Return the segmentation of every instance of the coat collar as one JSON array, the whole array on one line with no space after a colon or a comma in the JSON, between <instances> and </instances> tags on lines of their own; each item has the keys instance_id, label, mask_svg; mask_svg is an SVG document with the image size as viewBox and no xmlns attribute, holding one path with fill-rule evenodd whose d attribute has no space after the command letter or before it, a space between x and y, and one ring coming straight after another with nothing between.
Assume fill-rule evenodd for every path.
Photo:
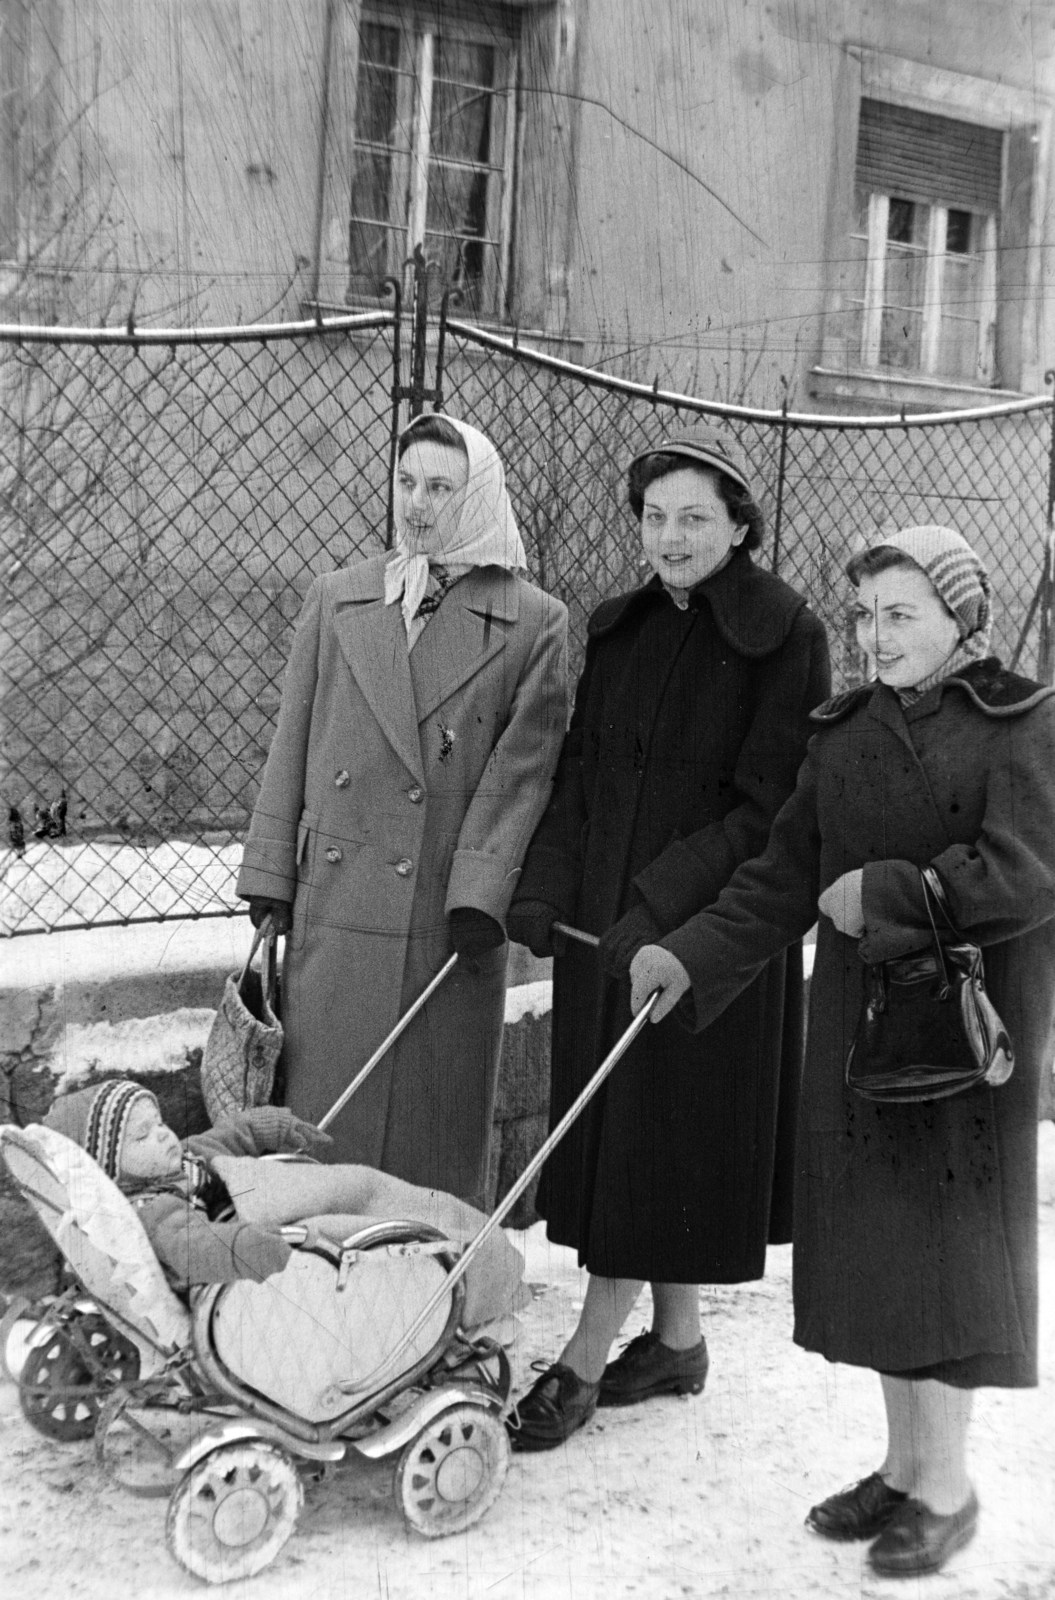
<instances>
[{"instance_id":1,"label":"coat collar","mask_svg":"<svg viewBox=\"0 0 1055 1600\"><path fill-rule=\"evenodd\" d=\"M424 784L424 772L405 629L399 605L384 606L384 556L372 557L334 575L329 586L333 615L334 632L347 665L387 739L413 776Z\"/></svg>"},{"instance_id":2,"label":"coat collar","mask_svg":"<svg viewBox=\"0 0 1055 1600\"><path fill-rule=\"evenodd\" d=\"M906 719L911 721L939 710L944 690L953 689L963 692L984 715L996 719L1004 719L1024 713L1055 694L1055 688L1047 687L1005 670L996 656L972 663L953 676L944 680L906 710ZM880 702L890 698L880 684L868 683L834 696L810 713L811 721L823 724L833 724L844 719L857 707L867 702L877 711Z\"/></svg>"},{"instance_id":3,"label":"coat collar","mask_svg":"<svg viewBox=\"0 0 1055 1600\"><path fill-rule=\"evenodd\" d=\"M725 567L691 591L689 606L709 606L721 637L741 656L756 658L767 656L781 647L806 602L782 580L756 566L747 552L738 547ZM645 586L600 605L591 618L587 629L591 637L604 638L665 597L659 577L653 577Z\"/></svg>"},{"instance_id":4,"label":"coat collar","mask_svg":"<svg viewBox=\"0 0 1055 1600\"><path fill-rule=\"evenodd\" d=\"M423 721L506 646L507 626L516 622L519 611L519 588L515 575L498 567L473 568L451 590L419 638L410 657L410 669L415 691L418 721Z\"/></svg>"},{"instance_id":5,"label":"coat collar","mask_svg":"<svg viewBox=\"0 0 1055 1600\"><path fill-rule=\"evenodd\" d=\"M335 634L348 666L389 742L414 776L424 783L424 772L418 724L506 645L506 624L515 623L519 613L519 587L515 575L494 567L473 569L454 586L421 635L411 658L399 605L384 605L384 555L370 558L333 575L329 585Z\"/></svg>"},{"instance_id":6,"label":"coat collar","mask_svg":"<svg viewBox=\"0 0 1055 1600\"><path fill-rule=\"evenodd\" d=\"M492 615L497 620L516 622L519 612L519 587L515 574L497 567L474 567L458 581L457 593L464 605L490 606ZM387 554L370 557L332 574L330 580L336 610L384 599L384 576ZM397 606L387 608L397 612Z\"/></svg>"}]
</instances>

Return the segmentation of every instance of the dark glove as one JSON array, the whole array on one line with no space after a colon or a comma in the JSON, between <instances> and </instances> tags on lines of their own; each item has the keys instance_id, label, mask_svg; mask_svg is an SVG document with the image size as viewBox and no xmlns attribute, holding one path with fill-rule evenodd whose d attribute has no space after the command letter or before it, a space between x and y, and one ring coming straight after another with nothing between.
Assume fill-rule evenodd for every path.
<instances>
[{"instance_id":1,"label":"dark glove","mask_svg":"<svg viewBox=\"0 0 1055 1600\"><path fill-rule=\"evenodd\" d=\"M552 931L553 923L559 919L559 912L552 905L540 901L526 899L512 904L507 915L506 924L509 938L526 946L536 957L548 957L554 954Z\"/></svg>"},{"instance_id":2,"label":"dark glove","mask_svg":"<svg viewBox=\"0 0 1055 1600\"><path fill-rule=\"evenodd\" d=\"M231 1254L239 1276L261 1282L284 1269L288 1263L292 1253L291 1247L279 1234L270 1232L251 1224L245 1224L238 1232L231 1246Z\"/></svg>"},{"instance_id":3,"label":"dark glove","mask_svg":"<svg viewBox=\"0 0 1055 1600\"><path fill-rule=\"evenodd\" d=\"M500 923L488 914L474 907L455 907L448 916L452 947L459 957L471 962L487 952L504 944L505 934Z\"/></svg>"},{"instance_id":4,"label":"dark glove","mask_svg":"<svg viewBox=\"0 0 1055 1600\"><path fill-rule=\"evenodd\" d=\"M277 936L288 934L292 925L292 907L289 902L251 895L248 899L250 921L255 928L259 929L267 916L272 916L272 932Z\"/></svg>"},{"instance_id":5,"label":"dark glove","mask_svg":"<svg viewBox=\"0 0 1055 1600\"><path fill-rule=\"evenodd\" d=\"M249 1109L241 1114L249 1124L259 1148L267 1151L300 1154L307 1153L332 1145L333 1139L329 1134L298 1117L288 1108L268 1105Z\"/></svg>"},{"instance_id":6,"label":"dark glove","mask_svg":"<svg viewBox=\"0 0 1055 1600\"><path fill-rule=\"evenodd\" d=\"M608 976L621 980L628 976L631 963L638 950L646 945L657 943L663 934L644 901L633 907L600 936L600 955L604 969Z\"/></svg>"}]
</instances>

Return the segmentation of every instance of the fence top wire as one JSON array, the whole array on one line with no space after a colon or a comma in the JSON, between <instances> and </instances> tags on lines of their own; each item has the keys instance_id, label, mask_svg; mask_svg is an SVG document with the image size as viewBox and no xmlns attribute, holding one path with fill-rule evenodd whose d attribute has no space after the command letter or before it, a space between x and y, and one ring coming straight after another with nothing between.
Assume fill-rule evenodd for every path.
<instances>
[{"instance_id":1,"label":"fence top wire","mask_svg":"<svg viewBox=\"0 0 1055 1600\"><path fill-rule=\"evenodd\" d=\"M0 344L77 344L89 346L207 345L287 340L392 326L396 318L393 309L360 314L277 323L251 324L198 328L140 328L130 324L120 328L81 328L0 324Z\"/></svg>"},{"instance_id":2,"label":"fence top wire","mask_svg":"<svg viewBox=\"0 0 1055 1600\"><path fill-rule=\"evenodd\" d=\"M748 406L706 399L645 384L581 366L522 344L516 335L508 338L448 317L446 324L447 332L520 362L532 364L590 386L648 401L655 405L742 421L798 428L828 429L846 431L910 429L921 427L946 427L951 424L992 419L1052 408L1054 397L1042 394L992 406L916 414L840 416Z\"/></svg>"}]
</instances>

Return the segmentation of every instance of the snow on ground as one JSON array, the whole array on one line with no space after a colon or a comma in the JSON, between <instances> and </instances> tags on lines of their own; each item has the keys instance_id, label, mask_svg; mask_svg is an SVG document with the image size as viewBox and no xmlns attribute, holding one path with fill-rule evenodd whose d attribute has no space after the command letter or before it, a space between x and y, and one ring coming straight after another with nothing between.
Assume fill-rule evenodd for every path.
<instances>
[{"instance_id":1,"label":"snow on ground","mask_svg":"<svg viewBox=\"0 0 1055 1600\"><path fill-rule=\"evenodd\" d=\"M214 1591L230 1600L314 1600L318 1595L371 1600L680 1600L682 1596L761 1600L1050 1600L1055 1594L1055 1208L1042 1207L1042 1385L1039 1391L982 1391L973 1432L972 1470L983 1508L978 1538L937 1577L900 1583L872 1576L860 1545L832 1545L809 1534L801 1523L810 1503L877 1466L882 1454L882 1408L876 1378L802 1353L790 1340L790 1249L770 1250L767 1278L758 1284L701 1290L712 1367L705 1394L600 1414L564 1448L548 1454L514 1458L502 1495L481 1523L461 1536L429 1542L406 1531L391 1496L392 1464L350 1460L326 1483L306 1483L306 1504L298 1528L275 1564L253 1581ZM0 1386L0 1564L9 1600L183 1600L207 1592L173 1564L164 1547L165 1501L139 1501L101 1478L88 1444L62 1447L35 1434L21 1416L12 1384ZM540 1226L519 1237L537 1295L521 1320L515 1348L515 1393L532 1381L531 1361L556 1357L577 1316L585 1283L570 1252L547 1246ZM625 1330L632 1335L648 1318L645 1298Z\"/></svg>"}]
</instances>

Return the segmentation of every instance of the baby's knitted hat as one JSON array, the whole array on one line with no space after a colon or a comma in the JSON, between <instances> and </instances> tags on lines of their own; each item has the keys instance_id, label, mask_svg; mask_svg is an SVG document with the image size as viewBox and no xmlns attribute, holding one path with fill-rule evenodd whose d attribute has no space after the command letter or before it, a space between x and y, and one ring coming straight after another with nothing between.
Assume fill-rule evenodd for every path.
<instances>
[{"instance_id":1,"label":"baby's knitted hat","mask_svg":"<svg viewBox=\"0 0 1055 1600\"><path fill-rule=\"evenodd\" d=\"M987 635L991 625L991 589L985 567L965 538L953 529L937 525L920 525L881 537L872 548L892 547L904 553L924 571L945 604L960 623L962 639L982 631Z\"/></svg>"},{"instance_id":2,"label":"baby's knitted hat","mask_svg":"<svg viewBox=\"0 0 1055 1600\"><path fill-rule=\"evenodd\" d=\"M136 1083L123 1079L114 1080L61 1096L54 1101L44 1119L45 1125L67 1136L94 1158L108 1176L116 1180L119 1175L121 1150L132 1106L141 1098L149 1099L160 1110L156 1096Z\"/></svg>"}]
</instances>

